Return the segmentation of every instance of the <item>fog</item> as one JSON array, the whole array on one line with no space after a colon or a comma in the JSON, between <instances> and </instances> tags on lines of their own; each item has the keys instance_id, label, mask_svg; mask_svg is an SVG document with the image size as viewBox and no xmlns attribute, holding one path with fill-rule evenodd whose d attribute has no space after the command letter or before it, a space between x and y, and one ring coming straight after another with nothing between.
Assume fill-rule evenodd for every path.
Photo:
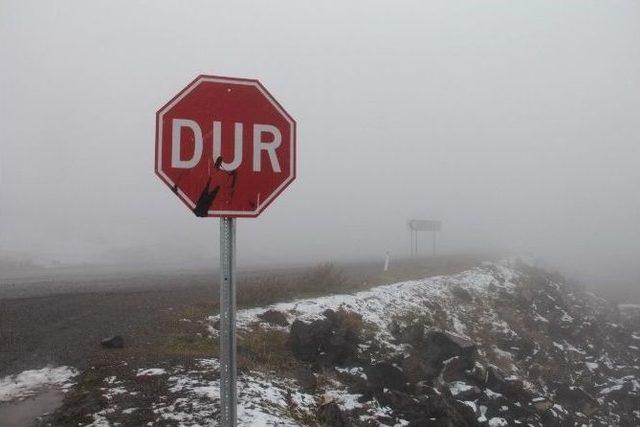
<instances>
[{"instance_id":1,"label":"fog","mask_svg":"<svg viewBox=\"0 0 640 427\"><path fill-rule=\"evenodd\" d=\"M409 254L408 218L442 219L441 251L450 253L489 250L532 254L572 274L604 282L640 280L640 148L640 3L636 1L445 1L413 2L214 2L210 1L168 2L52 2L4 1L0 7L0 253L23 254L43 263L124 263L136 261L176 265L217 264L218 220L196 218L153 173L155 112L199 73L259 79L298 122L298 178L259 218L238 220L239 265L260 265L382 258L387 250L395 257ZM426 249L429 241L426 234L420 244Z\"/></svg>"}]
</instances>

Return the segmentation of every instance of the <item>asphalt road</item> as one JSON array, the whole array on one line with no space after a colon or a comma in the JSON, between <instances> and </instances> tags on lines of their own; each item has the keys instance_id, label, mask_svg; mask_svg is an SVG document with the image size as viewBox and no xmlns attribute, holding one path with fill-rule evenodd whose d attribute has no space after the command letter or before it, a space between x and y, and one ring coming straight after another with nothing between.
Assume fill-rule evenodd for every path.
<instances>
[{"instance_id":1,"label":"asphalt road","mask_svg":"<svg viewBox=\"0 0 640 427\"><path fill-rule=\"evenodd\" d=\"M216 301L218 290L214 272L166 272L161 275L138 273L118 275L111 279L100 275L87 277L80 274L67 274L48 280L36 280L32 278L13 279L0 284L2 290L0 302L0 377L27 369L38 369L48 364L57 365L61 364L84 368L91 355L98 350L101 338L117 334L133 339L144 339L146 333L157 324L162 316L169 310L179 309L198 301Z\"/></svg>"}]
</instances>

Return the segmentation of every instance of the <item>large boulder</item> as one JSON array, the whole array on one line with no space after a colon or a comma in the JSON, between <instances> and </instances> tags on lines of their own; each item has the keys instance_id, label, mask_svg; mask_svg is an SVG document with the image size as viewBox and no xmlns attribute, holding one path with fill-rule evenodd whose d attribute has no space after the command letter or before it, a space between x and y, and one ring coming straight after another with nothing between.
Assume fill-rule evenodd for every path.
<instances>
[{"instance_id":1,"label":"large boulder","mask_svg":"<svg viewBox=\"0 0 640 427\"><path fill-rule=\"evenodd\" d=\"M409 426L431 426L454 427L463 427L478 426L476 415L470 407L463 403L455 399L449 394L442 393L423 396L419 396L415 407L410 410L405 409L403 412L404 417L409 422Z\"/></svg>"},{"instance_id":2,"label":"large boulder","mask_svg":"<svg viewBox=\"0 0 640 427\"><path fill-rule=\"evenodd\" d=\"M411 384L421 381L434 381L443 371L444 375L443 381L447 382L464 378L466 370L473 368L476 354L476 347L474 343L467 339L451 333L437 330L424 331L424 329L415 325L409 325L403 331L398 331L397 335L403 343L410 344L408 353L401 362L402 368Z\"/></svg>"},{"instance_id":3,"label":"large boulder","mask_svg":"<svg viewBox=\"0 0 640 427\"><path fill-rule=\"evenodd\" d=\"M457 356L470 367L472 367L476 351L476 347L474 343L467 339L451 333L442 331L431 330L425 334L421 344L421 353L424 358L434 364L440 364L446 360Z\"/></svg>"},{"instance_id":4,"label":"large boulder","mask_svg":"<svg viewBox=\"0 0 640 427\"><path fill-rule=\"evenodd\" d=\"M486 370L486 377L483 385L492 391L502 394L512 402L523 402L528 404L534 396L532 392L525 387L524 383L521 379L514 376L507 377L503 371L494 365L489 365Z\"/></svg>"},{"instance_id":5,"label":"large boulder","mask_svg":"<svg viewBox=\"0 0 640 427\"><path fill-rule=\"evenodd\" d=\"M315 362L319 357L326 342L330 339L331 331L331 323L325 319L318 320L308 323L306 323L296 319L292 324L290 330L290 341L293 354L297 359L308 362Z\"/></svg>"},{"instance_id":6,"label":"large boulder","mask_svg":"<svg viewBox=\"0 0 640 427\"><path fill-rule=\"evenodd\" d=\"M324 313L325 318L306 323L297 319L292 323L290 331L290 341L293 354L297 359L323 366L329 366L340 365L351 359L356 358L358 353L358 345L361 341L361 333L362 321L360 315L342 310L336 311L327 309Z\"/></svg>"},{"instance_id":7,"label":"large boulder","mask_svg":"<svg viewBox=\"0 0 640 427\"><path fill-rule=\"evenodd\" d=\"M407 379L403 371L398 366L393 363L385 361L373 364L365 369L367 380L368 391L374 395L378 395L386 389L391 390L406 390L407 386Z\"/></svg>"}]
</instances>

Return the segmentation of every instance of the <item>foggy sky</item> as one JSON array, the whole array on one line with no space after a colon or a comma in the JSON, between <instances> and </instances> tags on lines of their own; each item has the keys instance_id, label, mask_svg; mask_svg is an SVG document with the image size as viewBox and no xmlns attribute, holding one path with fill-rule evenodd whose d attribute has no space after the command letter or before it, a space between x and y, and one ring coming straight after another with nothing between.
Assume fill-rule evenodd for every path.
<instances>
[{"instance_id":1,"label":"foggy sky","mask_svg":"<svg viewBox=\"0 0 640 427\"><path fill-rule=\"evenodd\" d=\"M0 251L18 251L67 262L117 262L142 253L160 261L210 260L217 265L218 220L195 218L153 173L155 111L200 73L259 79L298 122L298 179L257 219L239 219L239 263L284 263L348 259L408 254L407 218L442 219L441 248L450 252L497 248L515 252L529 252L574 271L588 271L601 277L639 278L640 232L640 2L636 1L440 1L360 2L70 1L3 1L0 10Z\"/></svg>"}]
</instances>

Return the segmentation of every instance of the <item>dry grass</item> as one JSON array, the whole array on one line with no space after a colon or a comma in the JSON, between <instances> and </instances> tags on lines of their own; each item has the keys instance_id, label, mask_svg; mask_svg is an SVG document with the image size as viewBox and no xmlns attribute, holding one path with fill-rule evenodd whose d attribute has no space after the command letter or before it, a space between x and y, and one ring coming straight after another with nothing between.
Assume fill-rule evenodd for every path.
<instances>
[{"instance_id":1,"label":"dry grass","mask_svg":"<svg viewBox=\"0 0 640 427\"><path fill-rule=\"evenodd\" d=\"M297 365L296 359L293 356L289 342L289 334L282 331L261 327L257 325L249 330L239 332L237 347L239 368L245 370L259 370L265 372L274 372L280 374L284 374L291 373Z\"/></svg>"}]
</instances>

